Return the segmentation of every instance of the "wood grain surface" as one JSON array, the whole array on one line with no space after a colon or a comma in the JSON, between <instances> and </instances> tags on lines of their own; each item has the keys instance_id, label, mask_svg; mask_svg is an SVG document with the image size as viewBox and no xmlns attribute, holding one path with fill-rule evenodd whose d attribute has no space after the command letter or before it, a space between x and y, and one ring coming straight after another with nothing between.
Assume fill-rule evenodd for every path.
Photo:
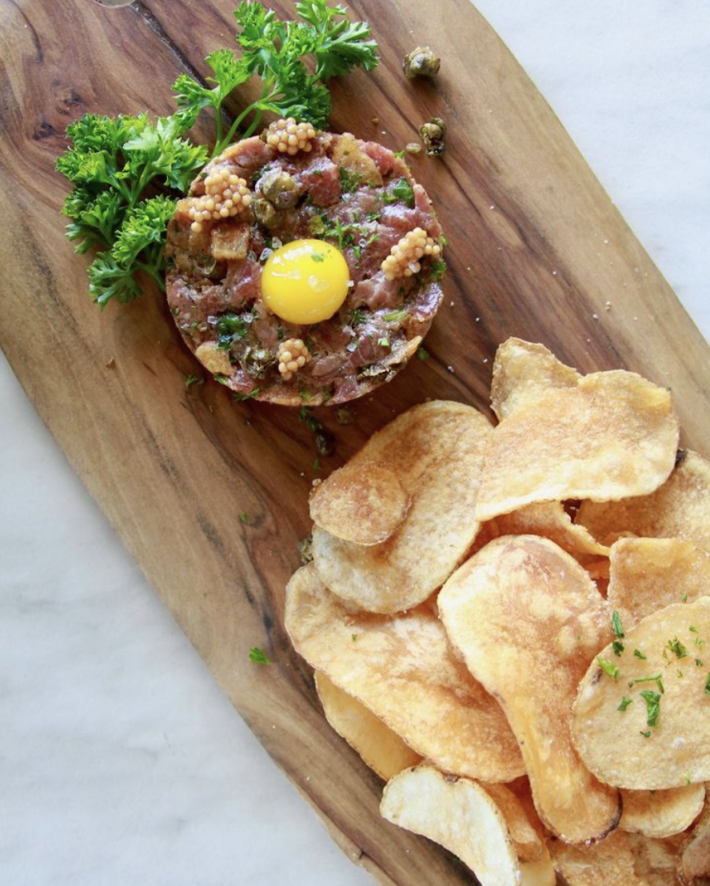
<instances>
[{"instance_id":1,"label":"wood grain surface","mask_svg":"<svg viewBox=\"0 0 710 886\"><path fill-rule=\"evenodd\" d=\"M382 821L377 812L382 785L326 724L315 695L310 670L291 649L282 625L284 585L300 561L296 543L308 533L307 498L312 481L337 467L389 418L425 398L453 398L485 408L496 344L512 335L543 342L582 371L627 367L671 388L688 444L710 456L709 349L551 111L501 41L467 1L352 0L353 16L370 19L383 54L380 67L371 75L356 73L333 86L333 126L399 149L415 138L418 125L433 114L446 119L449 149L442 159L415 157L412 171L433 195L448 238L446 300L425 345L431 359L414 362L391 383L354 405L354 423L343 427L326 407L314 413L336 440L336 453L316 470L314 436L293 410L235 401L228 390L208 380L186 388L185 378L202 371L184 347L159 293L101 311L88 300L85 257L75 256L64 236L64 219L58 214L68 185L53 169L65 146L64 127L83 113L170 113L170 85L182 70L205 75L204 55L233 40L232 4L219 0L191 3L151 0L113 9L88 0L0 0L0 262L0 343L20 381L73 466L229 697L271 754L320 814L339 845L383 884L441 886L475 882L449 854ZM400 72L400 59L420 41L442 49L442 73L434 83L409 81ZM248 649L263 646L274 663L270 668L249 665ZM292 5L278 1L273 8L290 16Z\"/></svg>"}]
</instances>

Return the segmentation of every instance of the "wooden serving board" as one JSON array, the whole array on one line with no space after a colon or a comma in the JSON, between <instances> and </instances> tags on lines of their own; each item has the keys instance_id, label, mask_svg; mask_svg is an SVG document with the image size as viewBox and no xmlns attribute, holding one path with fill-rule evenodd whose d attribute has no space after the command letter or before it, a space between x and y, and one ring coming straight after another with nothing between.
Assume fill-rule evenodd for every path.
<instances>
[{"instance_id":1,"label":"wooden serving board","mask_svg":"<svg viewBox=\"0 0 710 886\"><path fill-rule=\"evenodd\" d=\"M372 75L357 73L333 86L333 126L399 149L415 138L418 124L435 114L449 125L448 150L443 159L412 158L413 172L434 197L448 238L446 300L425 345L431 359L414 362L389 385L354 405L355 423L342 427L326 407L314 413L336 440L336 454L316 469L313 434L293 410L235 401L228 390L210 381L186 387L185 378L202 372L183 344L158 293L127 306L111 305L102 313L88 300L84 258L73 255L59 211L68 185L54 170L55 159L65 148L64 127L83 113L171 113L170 85L182 70L205 72L204 55L232 41L234 3L214 0L194 4L149 0L114 10L86 0L0 0L0 217L2 221L0 343L30 398L78 473L224 690L271 754L318 811L339 844L383 884L439 886L474 882L446 852L383 822L377 813L382 784L327 726L316 699L310 670L291 649L281 621L285 583L300 561L296 543L308 533L307 498L312 480L338 466L378 428L400 411L426 398L454 398L486 409L492 359L498 343L512 335L543 342L582 371L626 366L672 389L687 444L710 455L710 350L604 192L560 124L501 41L467 0L352 0L353 15L370 20L381 48L382 64ZM445 65L436 83L407 81L400 72L400 60L418 41L445 48ZM274 663L270 668L249 666L248 648L263 646ZM292 4L275 2L278 13L291 16Z\"/></svg>"}]
</instances>

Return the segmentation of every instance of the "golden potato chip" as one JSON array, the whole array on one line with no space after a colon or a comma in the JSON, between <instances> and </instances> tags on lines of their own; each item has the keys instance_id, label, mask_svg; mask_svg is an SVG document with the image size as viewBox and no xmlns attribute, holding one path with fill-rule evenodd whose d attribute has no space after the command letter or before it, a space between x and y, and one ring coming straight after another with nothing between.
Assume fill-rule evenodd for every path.
<instances>
[{"instance_id":1,"label":"golden potato chip","mask_svg":"<svg viewBox=\"0 0 710 886\"><path fill-rule=\"evenodd\" d=\"M519 751L500 706L469 673L449 645L442 623L426 605L389 618L360 611L326 590L312 563L296 571L286 590L286 628L296 649L314 668L325 673L332 682L364 704L415 751L448 772L471 776L489 782L509 781L525 770Z\"/></svg>"},{"instance_id":2,"label":"golden potato chip","mask_svg":"<svg viewBox=\"0 0 710 886\"><path fill-rule=\"evenodd\" d=\"M707 886L707 882L710 881L710 801L707 801L701 816L689 834L684 836L681 846L680 861L678 868L679 879L683 886Z\"/></svg>"},{"instance_id":3,"label":"golden potato chip","mask_svg":"<svg viewBox=\"0 0 710 886\"><path fill-rule=\"evenodd\" d=\"M316 524L336 537L361 545L372 545L380 543L387 539L405 519L410 501L410 496L403 487L396 472L388 466L375 461L351 462L333 472L328 478L313 489L309 501L311 518Z\"/></svg>"},{"instance_id":4,"label":"golden potato chip","mask_svg":"<svg viewBox=\"0 0 710 886\"><path fill-rule=\"evenodd\" d=\"M585 501L581 505L576 522L587 527L595 538L608 545L623 535L647 537L688 539L706 550L710 550L710 463L696 452L689 450L680 454L679 462L666 482L650 495L629 498L621 501L604 503Z\"/></svg>"},{"instance_id":5,"label":"golden potato chip","mask_svg":"<svg viewBox=\"0 0 710 886\"><path fill-rule=\"evenodd\" d=\"M315 683L317 692L323 706L326 718L335 731L359 754L367 765L386 781L405 769L417 765L422 759L401 738L360 702L334 684L323 672L315 671Z\"/></svg>"},{"instance_id":6,"label":"golden potato chip","mask_svg":"<svg viewBox=\"0 0 710 886\"><path fill-rule=\"evenodd\" d=\"M434 401L410 409L377 433L349 463L349 469L355 470L366 462L374 460L395 472L411 501L406 518L395 532L381 544L365 547L336 537L318 526L314 528L312 550L316 567L326 586L339 596L373 612L388 613L406 610L419 604L441 585L467 554L479 527L474 518L474 509L479 486L483 446L493 430L488 420L473 408L452 402Z\"/></svg>"},{"instance_id":7,"label":"golden potato chip","mask_svg":"<svg viewBox=\"0 0 710 886\"><path fill-rule=\"evenodd\" d=\"M474 545L479 548L492 539L505 535L533 534L548 538L585 565L592 557L608 557L610 551L606 546L599 544L585 528L574 523L561 502L550 501L530 504L512 512L495 518L482 525Z\"/></svg>"},{"instance_id":8,"label":"golden potato chip","mask_svg":"<svg viewBox=\"0 0 710 886\"><path fill-rule=\"evenodd\" d=\"M676 843L672 840L656 840L622 831L616 831L604 840L589 846L576 846L557 841L550 842L550 850L555 867L564 876L567 886L676 886Z\"/></svg>"},{"instance_id":9,"label":"golden potato chip","mask_svg":"<svg viewBox=\"0 0 710 886\"><path fill-rule=\"evenodd\" d=\"M575 369L562 363L542 344L532 343L516 338L509 338L498 347L494 362L490 397L492 409L500 421L528 400L533 399L540 393L545 393L552 388L576 387L581 376Z\"/></svg>"},{"instance_id":10,"label":"golden potato chip","mask_svg":"<svg viewBox=\"0 0 710 886\"><path fill-rule=\"evenodd\" d=\"M554 883L554 874L550 861L549 852L537 829L533 825L530 820L526 809L520 799L509 786L501 784L496 785L484 784L482 786L494 801L504 818L519 861L527 863L540 863L541 871L546 861L548 870L552 877L552 883Z\"/></svg>"},{"instance_id":11,"label":"golden potato chip","mask_svg":"<svg viewBox=\"0 0 710 886\"><path fill-rule=\"evenodd\" d=\"M648 837L662 838L679 834L688 828L699 815L702 810L705 799L705 786L703 783L665 790L651 791L636 791L622 790L622 816L619 823L619 829L642 834Z\"/></svg>"},{"instance_id":12,"label":"golden potato chip","mask_svg":"<svg viewBox=\"0 0 710 886\"><path fill-rule=\"evenodd\" d=\"M608 784L635 790L659 790L710 780L710 648L710 596L704 596L691 603L673 604L646 617L624 634L622 651L617 655L609 644L592 662L581 683L572 716L572 735L579 754L591 771Z\"/></svg>"},{"instance_id":13,"label":"golden potato chip","mask_svg":"<svg viewBox=\"0 0 710 886\"><path fill-rule=\"evenodd\" d=\"M674 538L619 538L610 549L608 601L612 609L618 610L624 626L629 628L646 616L670 604L680 602L690 602L710 592L710 551L699 548L690 541Z\"/></svg>"},{"instance_id":14,"label":"golden potato chip","mask_svg":"<svg viewBox=\"0 0 710 886\"><path fill-rule=\"evenodd\" d=\"M394 824L435 841L455 854L474 872L481 886L510 886L521 883L531 886L553 886L555 879L552 864L543 862L521 863L504 817L494 800L484 787L469 779L445 775L430 765L425 763L397 775L385 787L380 808L383 817Z\"/></svg>"},{"instance_id":15,"label":"golden potato chip","mask_svg":"<svg viewBox=\"0 0 710 886\"><path fill-rule=\"evenodd\" d=\"M567 841L578 842L601 838L617 825L620 812L618 791L598 782L582 764L572 744L569 730L570 710L580 680L588 664L612 633L608 607L582 567L569 555L549 540L534 536L511 536L495 539L466 562L444 585L438 599L440 613L449 637L462 654L471 672L500 702L521 748L538 813L547 827Z\"/></svg>"},{"instance_id":16,"label":"golden potato chip","mask_svg":"<svg viewBox=\"0 0 710 886\"><path fill-rule=\"evenodd\" d=\"M580 376L576 387L555 387L525 397L496 427L486 447L485 466L476 505L476 518L482 522L534 502L585 499L608 501L652 492L666 480L674 465L679 431L668 391L631 372L617 370Z\"/></svg>"}]
</instances>

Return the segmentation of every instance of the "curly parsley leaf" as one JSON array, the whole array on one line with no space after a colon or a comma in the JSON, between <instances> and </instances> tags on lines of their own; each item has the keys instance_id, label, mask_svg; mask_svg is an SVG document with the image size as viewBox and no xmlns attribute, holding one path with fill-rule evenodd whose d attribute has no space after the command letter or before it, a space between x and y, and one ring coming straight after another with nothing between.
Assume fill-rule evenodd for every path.
<instances>
[{"instance_id":1,"label":"curly parsley leaf","mask_svg":"<svg viewBox=\"0 0 710 886\"><path fill-rule=\"evenodd\" d=\"M66 233L78 253L100 250L89 268L90 294L102 307L114 298L126 303L141 293L141 276L148 275L164 288L165 261L163 253L167 227L178 197L187 193L191 182L211 157L218 155L236 136L247 137L258 129L265 111L310 122L319 127L326 125L332 103L325 81L360 66L369 72L378 64L377 47L367 23L348 21L343 6L329 6L326 0L309 0L295 4L299 20L283 20L256 0L244 0L235 11L237 49L220 48L205 58L211 73L203 83L183 73L172 86L178 110L170 116L151 119L148 114L109 116L88 114L68 126L69 149L57 160L56 169L72 182L73 188L61 211L70 221ZM254 75L262 79L262 94L225 127L225 102ZM185 137L205 108L214 112L215 138L212 152Z\"/></svg>"}]
</instances>

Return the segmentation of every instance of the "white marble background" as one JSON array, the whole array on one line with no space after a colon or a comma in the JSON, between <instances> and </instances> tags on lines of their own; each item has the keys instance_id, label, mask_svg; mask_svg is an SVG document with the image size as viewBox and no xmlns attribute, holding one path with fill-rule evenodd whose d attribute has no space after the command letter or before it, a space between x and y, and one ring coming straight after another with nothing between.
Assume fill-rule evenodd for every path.
<instances>
[{"instance_id":1,"label":"white marble background","mask_svg":"<svg viewBox=\"0 0 710 886\"><path fill-rule=\"evenodd\" d=\"M217 886L241 883L358 886L373 882L336 850L315 816L275 767L232 709L65 462L2 358L0 365L0 468L2 472L0 564L0 882L17 886L126 886ZM707 296L710 267L710 3L703 0L482 0L477 4L523 64L582 149L588 161L704 333L710 338L710 301Z\"/></svg>"}]
</instances>

